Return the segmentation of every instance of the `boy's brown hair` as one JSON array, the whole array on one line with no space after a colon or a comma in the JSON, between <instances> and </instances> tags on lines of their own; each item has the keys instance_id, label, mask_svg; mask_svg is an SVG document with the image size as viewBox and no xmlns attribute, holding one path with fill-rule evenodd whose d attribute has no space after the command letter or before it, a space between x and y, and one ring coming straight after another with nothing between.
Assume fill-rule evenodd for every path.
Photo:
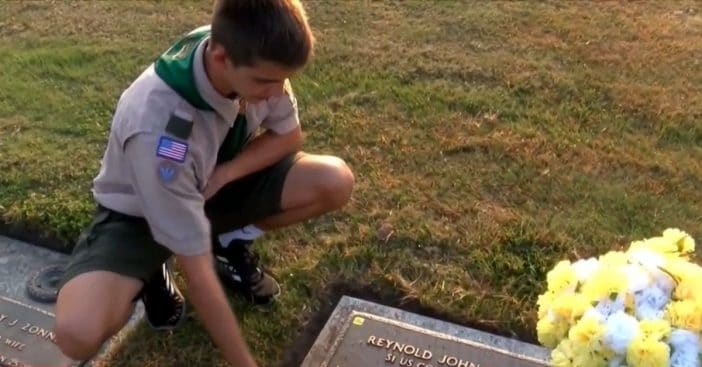
<instances>
[{"instance_id":1,"label":"boy's brown hair","mask_svg":"<svg viewBox=\"0 0 702 367\"><path fill-rule=\"evenodd\" d=\"M217 0L215 6L211 27L211 37L212 41L223 46L232 62L237 66L241 65L252 66L258 61L264 60L277 63L290 68L298 68L304 66L312 54L314 42L314 37L308 23L306 13L299 0Z\"/></svg>"}]
</instances>

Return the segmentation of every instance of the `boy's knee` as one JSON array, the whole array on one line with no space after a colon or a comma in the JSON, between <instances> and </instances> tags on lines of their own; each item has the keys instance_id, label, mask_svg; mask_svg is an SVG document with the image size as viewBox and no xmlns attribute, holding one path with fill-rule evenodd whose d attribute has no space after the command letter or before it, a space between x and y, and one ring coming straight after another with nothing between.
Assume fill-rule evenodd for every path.
<instances>
[{"instance_id":1,"label":"boy's knee","mask_svg":"<svg viewBox=\"0 0 702 367\"><path fill-rule=\"evenodd\" d=\"M344 206L350 199L352 193L355 180L353 173L346 163L342 159L335 157L331 157L328 162L324 173L320 178L320 193L325 201L334 209Z\"/></svg>"},{"instance_id":2,"label":"boy's knee","mask_svg":"<svg viewBox=\"0 0 702 367\"><path fill-rule=\"evenodd\" d=\"M67 357L80 361L84 361L93 357L98 351L102 343L104 336L103 332L95 325L91 325L79 320L67 320L57 317L54 329L56 336L56 343L59 348Z\"/></svg>"}]
</instances>

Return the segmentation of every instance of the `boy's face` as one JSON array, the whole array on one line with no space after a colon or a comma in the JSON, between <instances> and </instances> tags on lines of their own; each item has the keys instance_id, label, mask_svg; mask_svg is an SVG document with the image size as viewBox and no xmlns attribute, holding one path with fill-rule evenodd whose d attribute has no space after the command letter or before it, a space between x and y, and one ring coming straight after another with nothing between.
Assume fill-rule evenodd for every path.
<instances>
[{"instance_id":1,"label":"boy's face","mask_svg":"<svg viewBox=\"0 0 702 367\"><path fill-rule=\"evenodd\" d=\"M254 103L272 97L284 94L284 88L285 80L293 76L297 70L284 67L276 63L265 61L259 61L253 66L236 66L227 60L224 74L223 76L231 88L241 97L250 102Z\"/></svg>"}]
</instances>

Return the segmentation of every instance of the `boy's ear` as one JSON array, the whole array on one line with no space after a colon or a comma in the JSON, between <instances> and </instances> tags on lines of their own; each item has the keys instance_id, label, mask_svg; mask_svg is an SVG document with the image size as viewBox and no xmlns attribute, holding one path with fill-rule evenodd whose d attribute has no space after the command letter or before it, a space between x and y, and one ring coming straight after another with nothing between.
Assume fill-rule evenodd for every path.
<instances>
[{"instance_id":1,"label":"boy's ear","mask_svg":"<svg viewBox=\"0 0 702 367\"><path fill-rule=\"evenodd\" d=\"M222 46L217 44L213 44L212 53L213 59L218 63L222 64L222 65L226 64L227 60L228 60L228 56L225 49Z\"/></svg>"}]
</instances>

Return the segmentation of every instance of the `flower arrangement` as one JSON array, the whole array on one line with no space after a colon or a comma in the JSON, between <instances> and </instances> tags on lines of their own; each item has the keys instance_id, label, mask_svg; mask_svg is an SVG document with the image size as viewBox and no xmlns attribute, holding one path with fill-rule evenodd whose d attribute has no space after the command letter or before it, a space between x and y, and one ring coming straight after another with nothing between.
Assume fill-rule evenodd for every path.
<instances>
[{"instance_id":1,"label":"flower arrangement","mask_svg":"<svg viewBox=\"0 0 702 367\"><path fill-rule=\"evenodd\" d=\"M632 367L700 367L700 333L702 329L702 268L688 260L695 250L695 241L686 233L677 229L666 229L661 236L632 242L626 252L612 251L599 257L575 261L560 261L547 275L547 290L539 296L537 332L539 342L551 350L551 363L557 367L623 366Z\"/></svg>"}]
</instances>

